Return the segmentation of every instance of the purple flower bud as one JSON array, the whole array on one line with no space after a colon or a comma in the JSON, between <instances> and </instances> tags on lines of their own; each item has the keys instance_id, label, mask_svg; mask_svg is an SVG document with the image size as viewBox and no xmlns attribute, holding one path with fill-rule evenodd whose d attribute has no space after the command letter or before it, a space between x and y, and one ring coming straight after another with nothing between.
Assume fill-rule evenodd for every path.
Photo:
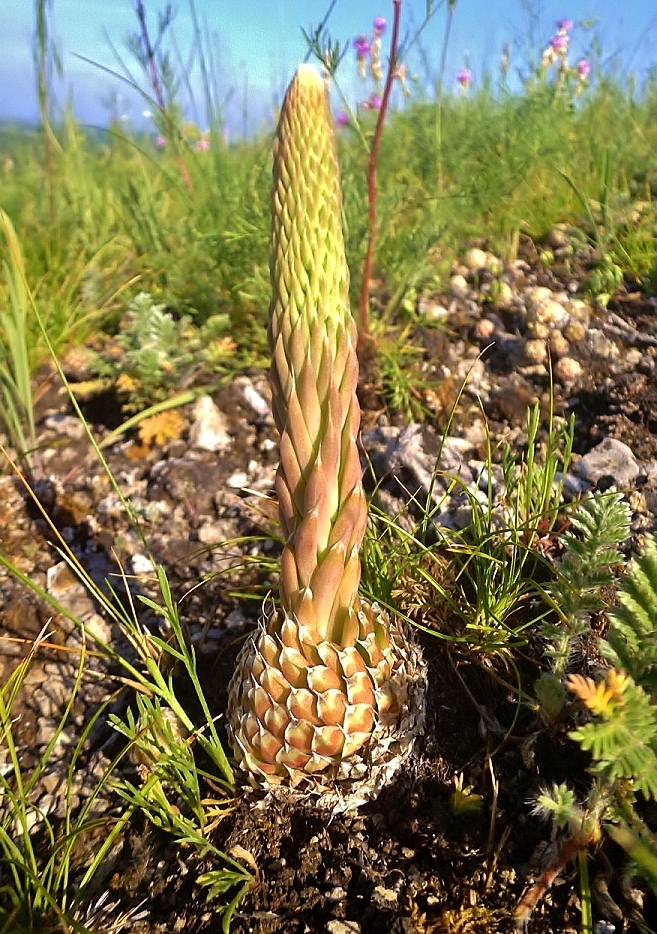
<instances>
[{"instance_id":1,"label":"purple flower bud","mask_svg":"<svg viewBox=\"0 0 657 934\"><path fill-rule=\"evenodd\" d=\"M350 120L349 115L343 110L338 112L335 118L335 122L339 127L343 127L349 124Z\"/></svg>"},{"instance_id":2,"label":"purple flower bud","mask_svg":"<svg viewBox=\"0 0 657 934\"><path fill-rule=\"evenodd\" d=\"M468 68L464 68L455 75L456 79L460 86L463 91L467 90L472 80L472 75Z\"/></svg>"},{"instance_id":3,"label":"purple flower bud","mask_svg":"<svg viewBox=\"0 0 657 934\"><path fill-rule=\"evenodd\" d=\"M559 31L565 33L569 31L573 26L573 22L569 19L562 19L557 22L557 27Z\"/></svg>"},{"instance_id":4,"label":"purple flower bud","mask_svg":"<svg viewBox=\"0 0 657 934\"><path fill-rule=\"evenodd\" d=\"M382 100L380 96L376 93L372 93L362 104L363 109L368 110L379 110L382 104Z\"/></svg>"},{"instance_id":5,"label":"purple flower bud","mask_svg":"<svg viewBox=\"0 0 657 934\"><path fill-rule=\"evenodd\" d=\"M581 59L576 66L579 78L584 82L587 78L591 69L590 63L585 59Z\"/></svg>"},{"instance_id":6,"label":"purple flower bud","mask_svg":"<svg viewBox=\"0 0 657 934\"><path fill-rule=\"evenodd\" d=\"M374 19L373 26L374 32L376 37L383 35L387 25L386 19L380 16L379 16Z\"/></svg>"},{"instance_id":7,"label":"purple flower bud","mask_svg":"<svg viewBox=\"0 0 657 934\"><path fill-rule=\"evenodd\" d=\"M550 48L557 53L563 53L567 51L568 45L568 38L566 34L558 33L550 40Z\"/></svg>"},{"instance_id":8,"label":"purple flower bud","mask_svg":"<svg viewBox=\"0 0 657 934\"><path fill-rule=\"evenodd\" d=\"M353 46L356 51L358 60L360 60L366 57L370 51L370 42L366 35L361 35L353 40Z\"/></svg>"},{"instance_id":9,"label":"purple flower bud","mask_svg":"<svg viewBox=\"0 0 657 934\"><path fill-rule=\"evenodd\" d=\"M165 137L163 135L159 134L156 138L155 140L155 144L158 148L162 148L166 145L167 141Z\"/></svg>"}]
</instances>

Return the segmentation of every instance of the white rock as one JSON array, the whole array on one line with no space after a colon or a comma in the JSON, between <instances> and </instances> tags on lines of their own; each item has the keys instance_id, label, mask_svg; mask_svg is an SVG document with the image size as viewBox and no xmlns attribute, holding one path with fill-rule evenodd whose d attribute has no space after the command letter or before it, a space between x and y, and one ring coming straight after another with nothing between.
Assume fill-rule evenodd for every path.
<instances>
[{"instance_id":1,"label":"white rock","mask_svg":"<svg viewBox=\"0 0 657 934\"><path fill-rule=\"evenodd\" d=\"M601 330L592 328L587 332L586 339L586 343L592 354L604 359L613 359L618 357L620 352L618 346L604 334Z\"/></svg>"},{"instance_id":2,"label":"white rock","mask_svg":"<svg viewBox=\"0 0 657 934\"><path fill-rule=\"evenodd\" d=\"M226 539L226 528L225 524L219 521L213 521L204 522L198 529L197 532L198 539L201 544L217 545Z\"/></svg>"},{"instance_id":3,"label":"white rock","mask_svg":"<svg viewBox=\"0 0 657 934\"><path fill-rule=\"evenodd\" d=\"M228 478L227 483L228 486L234 489L239 489L245 487L248 482L248 476L246 472L242 471L237 471Z\"/></svg>"},{"instance_id":4,"label":"white rock","mask_svg":"<svg viewBox=\"0 0 657 934\"><path fill-rule=\"evenodd\" d=\"M147 556L139 554L136 554L131 557L131 565L133 574L137 576L149 576L155 574L155 566L152 560Z\"/></svg>"},{"instance_id":5,"label":"white rock","mask_svg":"<svg viewBox=\"0 0 657 934\"><path fill-rule=\"evenodd\" d=\"M86 430L84 425L80 419L74 416L57 413L47 417L44 422L45 427L69 438L72 440L80 440L86 436Z\"/></svg>"},{"instance_id":6,"label":"white rock","mask_svg":"<svg viewBox=\"0 0 657 934\"><path fill-rule=\"evenodd\" d=\"M112 637L112 626L97 613L93 613L90 617L84 620L85 629L92 638L97 641L106 644L110 644Z\"/></svg>"},{"instance_id":7,"label":"white rock","mask_svg":"<svg viewBox=\"0 0 657 934\"><path fill-rule=\"evenodd\" d=\"M359 923L354 921L334 919L327 922L325 930L326 930L327 934L360 934L361 930L361 927Z\"/></svg>"},{"instance_id":8,"label":"white rock","mask_svg":"<svg viewBox=\"0 0 657 934\"><path fill-rule=\"evenodd\" d=\"M637 348L628 348L625 352L622 359L623 368L629 371L636 368L643 358L642 352Z\"/></svg>"},{"instance_id":9,"label":"white rock","mask_svg":"<svg viewBox=\"0 0 657 934\"><path fill-rule=\"evenodd\" d=\"M470 290L469 289L468 284L465 278L461 274L457 274L450 277L450 291L456 295L462 295Z\"/></svg>"},{"instance_id":10,"label":"white rock","mask_svg":"<svg viewBox=\"0 0 657 934\"><path fill-rule=\"evenodd\" d=\"M551 290L546 287L536 286L527 290L525 294L525 300L526 306L529 312L534 312L543 304L548 300L552 300L553 294Z\"/></svg>"},{"instance_id":11,"label":"white rock","mask_svg":"<svg viewBox=\"0 0 657 934\"><path fill-rule=\"evenodd\" d=\"M449 315L449 310L438 301L422 296L419 300L418 305L418 309L421 315L428 321L444 321Z\"/></svg>"},{"instance_id":12,"label":"white rock","mask_svg":"<svg viewBox=\"0 0 657 934\"><path fill-rule=\"evenodd\" d=\"M266 418L270 415L271 409L270 402L256 389L247 377L242 380L236 380L235 384L241 392L243 399L260 418Z\"/></svg>"},{"instance_id":13,"label":"white rock","mask_svg":"<svg viewBox=\"0 0 657 934\"><path fill-rule=\"evenodd\" d=\"M226 450L231 445L231 438L227 430L227 420L209 396L204 394L196 400L193 409L193 420L190 432L190 445L194 448L214 452Z\"/></svg>"},{"instance_id":14,"label":"white rock","mask_svg":"<svg viewBox=\"0 0 657 934\"><path fill-rule=\"evenodd\" d=\"M469 271L474 272L487 268L488 262L488 254L484 251L478 248L472 248L468 249L464 257L464 264L468 269Z\"/></svg>"},{"instance_id":15,"label":"white rock","mask_svg":"<svg viewBox=\"0 0 657 934\"><path fill-rule=\"evenodd\" d=\"M611 476L617 488L621 490L630 488L640 469L635 457L630 447L624 443L614 438L606 438L574 465L573 470L576 474L594 484L604 477Z\"/></svg>"},{"instance_id":16,"label":"white rock","mask_svg":"<svg viewBox=\"0 0 657 934\"><path fill-rule=\"evenodd\" d=\"M550 328L557 328L564 325L567 320L568 316L567 312L563 305L555 300L549 299L542 303L532 311L531 320L536 324L542 324Z\"/></svg>"}]
</instances>

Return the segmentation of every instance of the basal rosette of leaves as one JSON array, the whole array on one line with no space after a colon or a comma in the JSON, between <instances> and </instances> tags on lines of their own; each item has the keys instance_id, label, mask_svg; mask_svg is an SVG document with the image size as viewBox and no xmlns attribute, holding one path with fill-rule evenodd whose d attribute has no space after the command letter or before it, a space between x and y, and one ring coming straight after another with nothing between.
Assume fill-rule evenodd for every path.
<instances>
[{"instance_id":1,"label":"basal rosette of leaves","mask_svg":"<svg viewBox=\"0 0 657 934\"><path fill-rule=\"evenodd\" d=\"M270 273L272 288L269 329L274 416L280 435L280 463L275 482L285 542L281 559L280 601L241 650L229 691L228 728L236 759L255 785L285 785L337 799L345 806L354 806L375 795L411 750L423 721L425 668L419 649L401 624L359 596L361 567L359 553L368 518L357 444L360 414L356 393L358 375L356 328L348 302L349 277L342 233L340 179L331 116L324 84L314 67L302 65L289 86L282 108L274 148Z\"/></svg>"}]
</instances>

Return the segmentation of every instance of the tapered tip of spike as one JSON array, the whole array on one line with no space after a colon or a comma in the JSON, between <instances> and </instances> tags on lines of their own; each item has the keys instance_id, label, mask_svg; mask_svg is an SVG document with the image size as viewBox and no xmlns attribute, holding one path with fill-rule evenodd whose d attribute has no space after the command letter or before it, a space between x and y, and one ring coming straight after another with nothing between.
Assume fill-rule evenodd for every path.
<instances>
[{"instance_id":1,"label":"tapered tip of spike","mask_svg":"<svg viewBox=\"0 0 657 934\"><path fill-rule=\"evenodd\" d=\"M298 66L294 80L300 85L308 89L317 88L323 90L324 84L322 79L317 69L313 64L303 63Z\"/></svg>"}]
</instances>

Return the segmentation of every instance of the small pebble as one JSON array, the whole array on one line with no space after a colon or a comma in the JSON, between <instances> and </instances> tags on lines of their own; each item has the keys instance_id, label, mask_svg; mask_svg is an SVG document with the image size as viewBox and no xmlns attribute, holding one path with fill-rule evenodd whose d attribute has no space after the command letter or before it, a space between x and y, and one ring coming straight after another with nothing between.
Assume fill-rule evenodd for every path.
<instances>
[{"instance_id":1,"label":"small pebble","mask_svg":"<svg viewBox=\"0 0 657 934\"><path fill-rule=\"evenodd\" d=\"M550 299L542 303L533 311L532 318L535 324L542 324L550 328L555 328L564 324L567 318L567 312L563 305L554 300Z\"/></svg>"},{"instance_id":2,"label":"small pebble","mask_svg":"<svg viewBox=\"0 0 657 934\"><path fill-rule=\"evenodd\" d=\"M493 336L497 330L495 322L488 318L483 318L476 322L474 329L474 335L475 339L483 341L489 341Z\"/></svg>"},{"instance_id":3,"label":"small pebble","mask_svg":"<svg viewBox=\"0 0 657 934\"><path fill-rule=\"evenodd\" d=\"M155 574L155 566L152 560L146 556L138 554L136 554L131 557L132 572L137 576L145 576Z\"/></svg>"},{"instance_id":4,"label":"small pebble","mask_svg":"<svg viewBox=\"0 0 657 934\"><path fill-rule=\"evenodd\" d=\"M604 359L612 359L619 356L619 349L615 343L611 340L599 329L589 329L586 338L586 343L592 354Z\"/></svg>"},{"instance_id":5,"label":"small pebble","mask_svg":"<svg viewBox=\"0 0 657 934\"><path fill-rule=\"evenodd\" d=\"M73 440L80 440L86 436L86 430L84 424L78 417L59 413L47 417L44 422L45 427Z\"/></svg>"},{"instance_id":6,"label":"small pebble","mask_svg":"<svg viewBox=\"0 0 657 934\"><path fill-rule=\"evenodd\" d=\"M469 287L467 281L462 275L457 274L450 277L450 291L457 296L461 296L469 291Z\"/></svg>"},{"instance_id":7,"label":"small pebble","mask_svg":"<svg viewBox=\"0 0 657 934\"><path fill-rule=\"evenodd\" d=\"M531 364L544 363L547 359L547 350L546 341L541 339L530 339L525 342L524 352L526 360Z\"/></svg>"},{"instance_id":8,"label":"small pebble","mask_svg":"<svg viewBox=\"0 0 657 934\"><path fill-rule=\"evenodd\" d=\"M469 271L474 272L487 268L488 260L488 256L486 252L478 248L470 248L466 253L464 257L464 264L468 269Z\"/></svg>"},{"instance_id":9,"label":"small pebble","mask_svg":"<svg viewBox=\"0 0 657 934\"><path fill-rule=\"evenodd\" d=\"M326 929L327 934L360 934L361 930L361 926L358 922L347 920L343 921L341 920L335 919L327 922Z\"/></svg>"},{"instance_id":10,"label":"small pebble","mask_svg":"<svg viewBox=\"0 0 657 934\"><path fill-rule=\"evenodd\" d=\"M554 330L550 336L548 343L550 353L554 359L565 356L568 352L570 348L567 340L561 333L560 331Z\"/></svg>"},{"instance_id":11,"label":"small pebble","mask_svg":"<svg viewBox=\"0 0 657 934\"><path fill-rule=\"evenodd\" d=\"M530 313L534 313L547 301L552 299L552 292L549 288L541 286L536 286L529 289L525 295L525 301L527 309Z\"/></svg>"},{"instance_id":12,"label":"small pebble","mask_svg":"<svg viewBox=\"0 0 657 934\"><path fill-rule=\"evenodd\" d=\"M583 322L578 320L571 320L564 329L564 337L569 341L576 343L584 339L587 333L587 329Z\"/></svg>"},{"instance_id":13,"label":"small pebble","mask_svg":"<svg viewBox=\"0 0 657 934\"><path fill-rule=\"evenodd\" d=\"M190 445L194 448L214 452L225 450L231 445L231 438L227 430L227 418L217 407L210 396L204 395L196 400L193 409L193 419L190 431Z\"/></svg>"},{"instance_id":14,"label":"small pebble","mask_svg":"<svg viewBox=\"0 0 657 934\"><path fill-rule=\"evenodd\" d=\"M340 902L345 900L347 893L345 889L340 886L336 886L329 891L326 896L327 901L335 903Z\"/></svg>"},{"instance_id":15,"label":"small pebble","mask_svg":"<svg viewBox=\"0 0 657 934\"><path fill-rule=\"evenodd\" d=\"M547 241L550 247L554 249L562 248L568 244L568 238L566 225L561 224L557 224L548 232Z\"/></svg>"},{"instance_id":16,"label":"small pebble","mask_svg":"<svg viewBox=\"0 0 657 934\"><path fill-rule=\"evenodd\" d=\"M430 322L436 322L443 321L449 317L449 310L442 304L425 298L421 298L418 304L418 309L423 317Z\"/></svg>"},{"instance_id":17,"label":"small pebble","mask_svg":"<svg viewBox=\"0 0 657 934\"><path fill-rule=\"evenodd\" d=\"M583 373L583 368L579 362L570 356L564 356L555 363L553 370L554 378L561 382L568 382L573 381L581 377Z\"/></svg>"}]
</instances>

